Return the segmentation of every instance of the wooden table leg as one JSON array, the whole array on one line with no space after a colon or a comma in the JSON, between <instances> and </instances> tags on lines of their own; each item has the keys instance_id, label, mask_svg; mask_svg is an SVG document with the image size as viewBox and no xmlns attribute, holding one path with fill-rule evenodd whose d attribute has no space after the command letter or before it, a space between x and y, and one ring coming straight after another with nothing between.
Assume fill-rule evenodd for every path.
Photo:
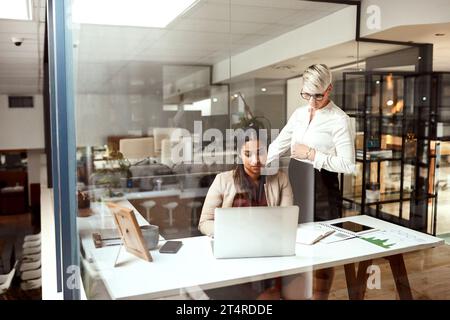
<instances>
[{"instance_id":1,"label":"wooden table leg","mask_svg":"<svg viewBox=\"0 0 450 320\"><path fill-rule=\"evenodd\" d=\"M392 255L394 256L384 257L389 261L391 269L395 282L398 294L401 300L412 300L413 298L408 278L406 268L402 254Z\"/></svg>"},{"instance_id":2,"label":"wooden table leg","mask_svg":"<svg viewBox=\"0 0 450 320\"><path fill-rule=\"evenodd\" d=\"M372 260L367 260L359 262L357 274L356 275L355 264L353 263L344 265L346 279L349 298L351 300L360 300L364 298L367 282L369 275L367 272L367 267L371 265Z\"/></svg>"}]
</instances>

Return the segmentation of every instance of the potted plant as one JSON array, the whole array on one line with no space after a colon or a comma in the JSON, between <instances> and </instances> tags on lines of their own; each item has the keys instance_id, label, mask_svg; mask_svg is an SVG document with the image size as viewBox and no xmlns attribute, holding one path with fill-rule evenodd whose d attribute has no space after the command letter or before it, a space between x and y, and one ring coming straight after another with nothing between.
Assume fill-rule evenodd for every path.
<instances>
[{"instance_id":1,"label":"potted plant","mask_svg":"<svg viewBox=\"0 0 450 320\"><path fill-rule=\"evenodd\" d=\"M239 118L239 122L236 123L232 125L232 128L235 129L247 127L253 127L256 129L267 129L269 134L270 133L271 125L269 120L263 116L256 116L252 113L251 109L245 100L240 92L236 93L242 100L244 104L244 111L243 115Z\"/></svg>"}]
</instances>

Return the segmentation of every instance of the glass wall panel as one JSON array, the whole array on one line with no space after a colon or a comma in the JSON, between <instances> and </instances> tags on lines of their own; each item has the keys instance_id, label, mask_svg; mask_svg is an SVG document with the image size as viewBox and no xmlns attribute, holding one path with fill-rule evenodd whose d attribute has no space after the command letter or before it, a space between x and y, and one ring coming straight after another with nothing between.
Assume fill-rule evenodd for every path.
<instances>
[{"instance_id":1,"label":"glass wall panel","mask_svg":"<svg viewBox=\"0 0 450 320\"><path fill-rule=\"evenodd\" d=\"M267 133L260 136L260 140L268 139L262 143L265 149L270 145L285 127L296 110L305 109L308 102L301 97L303 82L302 75L305 69L311 65L319 63L326 64L333 71L345 63L354 63L357 59L357 44L351 37L348 42L338 45L327 43L326 31L339 26L330 21L326 27L319 22L321 18L339 15L351 8L347 5L304 1L231 1L231 30L239 30L244 34L240 37L232 37L229 76L225 81L230 84L231 97L230 106L231 127L253 126ZM301 299L312 297L314 281L312 270L314 253L304 258L311 264L301 276L282 279L283 288L290 292L290 298ZM299 192L291 181L300 179L307 188L316 189L315 183L304 176L296 177L290 171L291 154L289 146L279 154L280 158L270 164L279 170L276 174L290 178L294 198ZM339 91L342 87L342 77L336 76L333 81L334 88L332 98L338 104L342 104L342 95ZM304 222L310 218L310 212L305 208L309 205L300 206L299 221ZM276 261L278 268L282 269L284 264L280 261ZM290 121L298 126L300 120ZM310 24L313 20L315 24L315 31ZM242 24L242 19L246 19L246 25ZM296 138L291 135L292 142ZM314 42L312 37L319 40ZM270 8L270 14L266 11ZM263 287L268 288L266 283Z\"/></svg>"},{"instance_id":2,"label":"glass wall panel","mask_svg":"<svg viewBox=\"0 0 450 320\"><path fill-rule=\"evenodd\" d=\"M72 30L75 38L73 48L75 64L78 197L79 216L77 220L82 247L82 271L84 288L89 299L136 297L156 298L166 296L157 292L157 283L163 275L157 268L169 269L175 278L173 291L167 290L169 297L188 296L183 287L197 284L191 266L175 263L163 267L163 261L171 256L159 253L158 249L168 240L201 236L198 225L206 194L217 173L225 171L233 166L233 160L228 164L213 157L216 150L208 151L208 145L215 141L223 150L225 131L230 125L230 92L228 83L213 83L214 65L229 57L232 34L230 30L230 1L179 1L171 6L163 1L153 8L145 1L129 3L123 15L134 17L125 22L111 23L105 22L101 11L96 11L96 0L92 4L88 17L83 1L73 1L74 19ZM142 234L142 238L130 238L120 233L120 221L113 219L120 210L110 208L112 203L133 212L131 223L137 223L138 229L128 226L131 233ZM143 265L140 271L132 269L136 256L153 261ZM150 10L160 13L140 20L141 12ZM160 25L152 26L169 13L173 17ZM176 279L178 274L187 278L179 283ZM136 282L130 280L135 276L141 279ZM183 250L188 250L189 244L185 242ZM120 247L123 235L125 248ZM216 135L207 136L208 130ZM151 255L138 255L144 251Z\"/></svg>"},{"instance_id":3,"label":"glass wall panel","mask_svg":"<svg viewBox=\"0 0 450 320\"><path fill-rule=\"evenodd\" d=\"M280 200L288 191L291 156L289 150L281 154L276 170L277 183L264 169L267 148L285 126L295 110L306 107L309 102L301 97L304 69L313 64L326 64L332 71L331 100L350 116L357 151L369 142L394 149L393 162L371 163L363 169L362 157L357 158L357 174L338 175L344 199L344 216L388 209L387 213L400 217L400 167L395 164L401 153L388 136L402 136L403 78L385 74L368 79L363 72L396 67L391 64L383 64L383 55L406 49L400 46L355 42L355 22L348 25L348 39L338 44L329 36L330 30L341 30L343 17L350 16L355 7L341 4L283 0L251 1L212 0L187 1L176 15L175 6L169 9L174 19L156 26L149 26L158 16L140 20L140 7L136 3L125 10L136 17L122 25L106 23L92 6L91 17L79 17L86 11L76 7L78 1L73 0L74 8L73 36L77 150L78 228L80 233L83 286L89 299L162 298L209 299L233 299L280 298L279 285L291 289L292 298L312 298L312 253L301 276L276 278L291 275L291 267L278 260L265 264L255 259L215 260L211 247L211 235L215 232L217 207L251 206L251 216L265 213L254 206L288 206ZM225 233L231 243L224 246L225 250L237 250L249 244L240 238L239 227ZM362 180L383 186L365 207L363 199L368 191ZM183 241L177 254L161 253L160 248L170 240ZM257 128L259 136L239 136L237 129ZM289 224L290 211L275 222ZM381 191L383 201L399 200L391 205L378 204ZM295 215L294 226L307 214L300 207L300 220ZM257 164L245 164L245 158L258 158ZM265 245L259 239L253 243L260 251ZM254 233L264 229L250 229Z\"/></svg>"}]
</instances>

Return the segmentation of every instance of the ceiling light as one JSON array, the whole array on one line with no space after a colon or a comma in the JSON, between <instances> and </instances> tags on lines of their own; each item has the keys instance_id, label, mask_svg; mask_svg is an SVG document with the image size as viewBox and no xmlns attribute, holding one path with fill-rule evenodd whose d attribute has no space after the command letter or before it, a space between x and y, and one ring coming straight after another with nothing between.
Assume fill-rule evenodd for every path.
<instances>
[{"instance_id":1,"label":"ceiling light","mask_svg":"<svg viewBox=\"0 0 450 320\"><path fill-rule=\"evenodd\" d=\"M261 88L262 93L263 92L266 92L267 90L267 89L263 87L264 88Z\"/></svg>"},{"instance_id":2,"label":"ceiling light","mask_svg":"<svg viewBox=\"0 0 450 320\"><path fill-rule=\"evenodd\" d=\"M238 94L234 94L233 96L234 98L238 98Z\"/></svg>"},{"instance_id":3,"label":"ceiling light","mask_svg":"<svg viewBox=\"0 0 450 320\"><path fill-rule=\"evenodd\" d=\"M424 95L422 98L423 101L426 101L427 99L426 95L425 97Z\"/></svg>"},{"instance_id":4,"label":"ceiling light","mask_svg":"<svg viewBox=\"0 0 450 320\"><path fill-rule=\"evenodd\" d=\"M218 98L213 98L212 101L214 102L218 102Z\"/></svg>"},{"instance_id":5,"label":"ceiling light","mask_svg":"<svg viewBox=\"0 0 450 320\"><path fill-rule=\"evenodd\" d=\"M6 19L27 20L32 20L32 7L31 0L0 0L0 19Z\"/></svg>"},{"instance_id":6,"label":"ceiling light","mask_svg":"<svg viewBox=\"0 0 450 320\"><path fill-rule=\"evenodd\" d=\"M389 100L386 102L387 106L392 106L394 104L393 100L389 99L391 100Z\"/></svg>"},{"instance_id":7,"label":"ceiling light","mask_svg":"<svg viewBox=\"0 0 450 320\"><path fill-rule=\"evenodd\" d=\"M134 26L143 27L164 28L177 17L182 14L199 1L197 0L152 0L154 1L143 0L73 0L73 22L80 23L108 25Z\"/></svg>"},{"instance_id":8,"label":"ceiling light","mask_svg":"<svg viewBox=\"0 0 450 320\"><path fill-rule=\"evenodd\" d=\"M292 64L279 64L281 65L276 65L270 66L274 69L283 71L286 70L291 70L296 68L296 66Z\"/></svg>"}]
</instances>

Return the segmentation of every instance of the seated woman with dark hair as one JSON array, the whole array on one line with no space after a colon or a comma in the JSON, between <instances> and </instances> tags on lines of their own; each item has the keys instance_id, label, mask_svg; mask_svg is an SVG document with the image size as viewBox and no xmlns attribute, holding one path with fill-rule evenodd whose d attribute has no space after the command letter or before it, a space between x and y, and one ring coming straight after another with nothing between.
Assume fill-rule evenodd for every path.
<instances>
[{"instance_id":1,"label":"seated woman with dark hair","mask_svg":"<svg viewBox=\"0 0 450 320\"><path fill-rule=\"evenodd\" d=\"M261 174L267 155L267 143L259 138L258 131L251 127L245 127L243 131L243 139L238 139L237 149L240 160L234 169L217 175L208 192L204 203L199 223L199 230L206 235L214 235L214 212L215 208L262 206L291 206L293 202L293 196L288 177L284 172L279 171L275 174L266 176ZM262 290L255 289L260 283L240 285L226 288L210 290L206 293L212 298L229 299L250 299L254 298L275 299L280 299L280 288L274 288L272 281L265 281Z\"/></svg>"},{"instance_id":2,"label":"seated woman with dark hair","mask_svg":"<svg viewBox=\"0 0 450 320\"><path fill-rule=\"evenodd\" d=\"M199 223L199 230L206 235L213 235L214 229L214 210L217 208L238 207L261 206L291 206L293 203L293 197L291 188L288 177L284 172L280 171L273 175L267 176L261 174L267 155L267 144L259 138L258 131L251 127L247 127L243 129L244 139L238 139L237 151L240 160L233 170L223 172L217 175L209 189L203 207Z\"/></svg>"}]
</instances>

